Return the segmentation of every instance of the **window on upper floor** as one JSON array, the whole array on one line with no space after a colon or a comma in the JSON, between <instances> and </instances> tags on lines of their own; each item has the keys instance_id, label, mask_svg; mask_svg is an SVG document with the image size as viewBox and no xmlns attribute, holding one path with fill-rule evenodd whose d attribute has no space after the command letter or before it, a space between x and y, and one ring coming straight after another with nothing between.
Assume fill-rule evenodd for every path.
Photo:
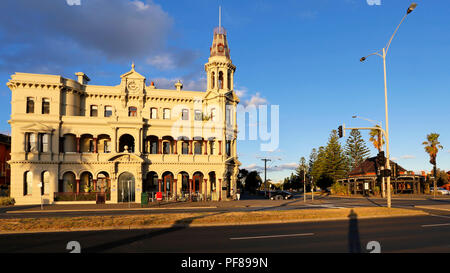
<instances>
[{"instance_id":1,"label":"window on upper floor","mask_svg":"<svg viewBox=\"0 0 450 273\"><path fill-rule=\"evenodd\" d=\"M199 155L203 154L202 153L202 147L201 142L195 142L194 147L194 154Z\"/></svg>"},{"instance_id":2,"label":"window on upper floor","mask_svg":"<svg viewBox=\"0 0 450 273\"><path fill-rule=\"evenodd\" d=\"M201 121L202 119L202 112L199 110L195 110L195 120L197 121Z\"/></svg>"},{"instance_id":3,"label":"window on upper floor","mask_svg":"<svg viewBox=\"0 0 450 273\"><path fill-rule=\"evenodd\" d=\"M40 133L38 136L39 140L39 152L49 152L49 135L44 133Z\"/></svg>"},{"instance_id":4,"label":"window on upper floor","mask_svg":"<svg viewBox=\"0 0 450 273\"><path fill-rule=\"evenodd\" d=\"M189 154L189 143L185 141L185 142L182 143L182 154Z\"/></svg>"},{"instance_id":5,"label":"window on upper floor","mask_svg":"<svg viewBox=\"0 0 450 273\"><path fill-rule=\"evenodd\" d=\"M97 117L98 115L98 106L96 105L91 105L90 108L90 116L93 117Z\"/></svg>"},{"instance_id":6,"label":"window on upper floor","mask_svg":"<svg viewBox=\"0 0 450 273\"><path fill-rule=\"evenodd\" d=\"M42 114L49 114L50 112L50 99L46 98L43 98L42 101Z\"/></svg>"},{"instance_id":7,"label":"window on upper floor","mask_svg":"<svg viewBox=\"0 0 450 273\"><path fill-rule=\"evenodd\" d=\"M26 112L27 113L34 113L34 98L30 97L27 97Z\"/></svg>"},{"instance_id":8,"label":"window on upper floor","mask_svg":"<svg viewBox=\"0 0 450 273\"><path fill-rule=\"evenodd\" d=\"M189 110L187 109L183 109L182 112L182 120L189 120Z\"/></svg>"},{"instance_id":9,"label":"window on upper floor","mask_svg":"<svg viewBox=\"0 0 450 273\"><path fill-rule=\"evenodd\" d=\"M151 108L150 111L150 119L157 119L157 108Z\"/></svg>"},{"instance_id":10,"label":"window on upper floor","mask_svg":"<svg viewBox=\"0 0 450 273\"><path fill-rule=\"evenodd\" d=\"M166 141L162 143L163 145L162 150L163 148L163 154L170 154L170 142Z\"/></svg>"},{"instance_id":11,"label":"window on upper floor","mask_svg":"<svg viewBox=\"0 0 450 273\"><path fill-rule=\"evenodd\" d=\"M216 110L217 109L213 108L211 110L211 121L216 121Z\"/></svg>"},{"instance_id":12,"label":"window on upper floor","mask_svg":"<svg viewBox=\"0 0 450 273\"><path fill-rule=\"evenodd\" d=\"M104 116L107 117L108 117L112 116L112 112L113 110L112 106L105 106Z\"/></svg>"},{"instance_id":13,"label":"window on upper floor","mask_svg":"<svg viewBox=\"0 0 450 273\"><path fill-rule=\"evenodd\" d=\"M32 152L36 151L36 143L35 134L33 133L26 133L25 136L25 151L28 152Z\"/></svg>"},{"instance_id":14,"label":"window on upper floor","mask_svg":"<svg viewBox=\"0 0 450 273\"><path fill-rule=\"evenodd\" d=\"M128 110L128 116L131 117L136 117L137 115L137 108L135 107L129 107Z\"/></svg>"},{"instance_id":15,"label":"window on upper floor","mask_svg":"<svg viewBox=\"0 0 450 273\"><path fill-rule=\"evenodd\" d=\"M226 123L227 125L231 125L231 111L230 107L227 107L226 110Z\"/></svg>"},{"instance_id":16,"label":"window on upper floor","mask_svg":"<svg viewBox=\"0 0 450 273\"><path fill-rule=\"evenodd\" d=\"M215 149L214 145L214 141L210 141L209 143L210 151L210 155L214 155L214 147Z\"/></svg>"},{"instance_id":17,"label":"window on upper floor","mask_svg":"<svg viewBox=\"0 0 450 273\"><path fill-rule=\"evenodd\" d=\"M163 119L170 119L171 110L167 108L166 107L163 111Z\"/></svg>"},{"instance_id":18,"label":"window on upper floor","mask_svg":"<svg viewBox=\"0 0 450 273\"><path fill-rule=\"evenodd\" d=\"M231 141L227 141L226 144L226 152L227 156L231 156Z\"/></svg>"}]
</instances>

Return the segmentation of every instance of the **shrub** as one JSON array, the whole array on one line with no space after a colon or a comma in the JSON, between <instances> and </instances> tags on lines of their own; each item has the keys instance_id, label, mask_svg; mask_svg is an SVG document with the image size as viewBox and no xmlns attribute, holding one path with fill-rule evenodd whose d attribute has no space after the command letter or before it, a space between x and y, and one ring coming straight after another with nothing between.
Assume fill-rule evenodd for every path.
<instances>
[{"instance_id":1,"label":"shrub","mask_svg":"<svg viewBox=\"0 0 450 273\"><path fill-rule=\"evenodd\" d=\"M349 195L348 190L346 186L337 182L335 182L331 187L331 194L344 195Z\"/></svg>"},{"instance_id":2,"label":"shrub","mask_svg":"<svg viewBox=\"0 0 450 273\"><path fill-rule=\"evenodd\" d=\"M0 206L10 206L15 204L15 202L14 198L8 197L0 197Z\"/></svg>"}]
</instances>

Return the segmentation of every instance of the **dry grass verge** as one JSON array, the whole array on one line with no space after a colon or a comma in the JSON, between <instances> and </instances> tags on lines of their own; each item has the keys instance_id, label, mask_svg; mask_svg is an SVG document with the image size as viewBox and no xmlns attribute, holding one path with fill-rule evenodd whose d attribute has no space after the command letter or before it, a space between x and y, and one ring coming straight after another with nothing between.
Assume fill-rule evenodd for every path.
<instances>
[{"instance_id":1,"label":"dry grass verge","mask_svg":"<svg viewBox=\"0 0 450 273\"><path fill-rule=\"evenodd\" d=\"M374 208L337 209L319 209L272 211L240 212L232 212L222 213L218 212L176 213L121 216L96 216L74 217L61 217L13 219L0 219L0 232L4 233L13 232L46 231L61 231L118 228L147 228L177 225L192 225L196 226L205 225L226 225L253 224L273 222L288 222L330 219L347 219L352 209L358 218L424 215L424 212L411 210L394 208L389 209L382 207Z\"/></svg>"}]
</instances>

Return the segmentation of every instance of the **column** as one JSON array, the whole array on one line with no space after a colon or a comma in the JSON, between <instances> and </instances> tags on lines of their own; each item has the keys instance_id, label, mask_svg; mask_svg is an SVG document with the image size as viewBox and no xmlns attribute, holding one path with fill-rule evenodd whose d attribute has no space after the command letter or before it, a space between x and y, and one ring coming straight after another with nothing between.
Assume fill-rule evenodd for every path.
<instances>
[{"instance_id":1,"label":"column","mask_svg":"<svg viewBox=\"0 0 450 273\"><path fill-rule=\"evenodd\" d=\"M220 140L218 141L219 145L219 155L222 155L222 141Z\"/></svg>"},{"instance_id":2,"label":"column","mask_svg":"<svg viewBox=\"0 0 450 273\"><path fill-rule=\"evenodd\" d=\"M161 189L162 179L158 179L158 192L161 192Z\"/></svg>"},{"instance_id":3,"label":"column","mask_svg":"<svg viewBox=\"0 0 450 273\"><path fill-rule=\"evenodd\" d=\"M207 145L208 141L206 140L204 140L204 155L205 155L209 154L207 152Z\"/></svg>"},{"instance_id":4,"label":"column","mask_svg":"<svg viewBox=\"0 0 450 273\"><path fill-rule=\"evenodd\" d=\"M192 155L192 152L193 140L189 140L189 155Z\"/></svg>"},{"instance_id":5,"label":"column","mask_svg":"<svg viewBox=\"0 0 450 273\"><path fill-rule=\"evenodd\" d=\"M162 154L162 139L158 139L158 154Z\"/></svg>"},{"instance_id":6,"label":"column","mask_svg":"<svg viewBox=\"0 0 450 273\"><path fill-rule=\"evenodd\" d=\"M218 190L219 194L219 201L221 201L222 193L222 179L218 179L219 181L219 190L218 188L219 192Z\"/></svg>"},{"instance_id":7,"label":"column","mask_svg":"<svg viewBox=\"0 0 450 273\"><path fill-rule=\"evenodd\" d=\"M207 180L209 179L203 179L204 187L203 186L204 190L204 201L206 201L208 193L207 188Z\"/></svg>"},{"instance_id":8,"label":"column","mask_svg":"<svg viewBox=\"0 0 450 273\"><path fill-rule=\"evenodd\" d=\"M93 179L94 191L95 192L97 192L97 179Z\"/></svg>"},{"instance_id":9,"label":"column","mask_svg":"<svg viewBox=\"0 0 450 273\"><path fill-rule=\"evenodd\" d=\"M76 137L77 151L77 153L80 153L80 137Z\"/></svg>"},{"instance_id":10,"label":"column","mask_svg":"<svg viewBox=\"0 0 450 273\"><path fill-rule=\"evenodd\" d=\"M173 185L172 192L173 190L173 195L175 199L175 201L178 193L177 184L177 179L173 179Z\"/></svg>"},{"instance_id":11,"label":"column","mask_svg":"<svg viewBox=\"0 0 450 273\"><path fill-rule=\"evenodd\" d=\"M98 147L97 138L93 138L94 146L94 153L98 153Z\"/></svg>"},{"instance_id":12,"label":"column","mask_svg":"<svg viewBox=\"0 0 450 273\"><path fill-rule=\"evenodd\" d=\"M177 154L177 140L174 140L174 154Z\"/></svg>"},{"instance_id":13,"label":"column","mask_svg":"<svg viewBox=\"0 0 450 273\"><path fill-rule=\"evenodd\" d=\"M76 192L79 193L80 191L80 179L76 179Z\"/></svg>"}]
</instances>

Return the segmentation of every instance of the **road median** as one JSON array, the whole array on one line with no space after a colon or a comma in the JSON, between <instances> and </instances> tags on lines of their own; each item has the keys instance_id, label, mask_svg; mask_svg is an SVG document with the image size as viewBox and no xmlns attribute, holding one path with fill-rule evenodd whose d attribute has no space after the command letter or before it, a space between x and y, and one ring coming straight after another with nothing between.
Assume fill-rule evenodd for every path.
<instances>
[{"instance_id":1,"label":"road median","mask_svg":"<svg viewBox=\"0 0 450 273\"><path fill-rule=\"evenodd\" d=\"M357 208L342 208L272 211L232 212L198 212L178 213L133 215L103 216L61 217L30 218L18 219L0 219L0 233L58 232L65 231L101 230L120 229L166 228L171 227L215 226L232 225L243 225L316 221L337 220L342 220L349 219L350 213L354 217L362 219L380 217L393 217L427 215L421 211L397 208L373 207L359 207Z\"/></svg>"}]
</instances>

